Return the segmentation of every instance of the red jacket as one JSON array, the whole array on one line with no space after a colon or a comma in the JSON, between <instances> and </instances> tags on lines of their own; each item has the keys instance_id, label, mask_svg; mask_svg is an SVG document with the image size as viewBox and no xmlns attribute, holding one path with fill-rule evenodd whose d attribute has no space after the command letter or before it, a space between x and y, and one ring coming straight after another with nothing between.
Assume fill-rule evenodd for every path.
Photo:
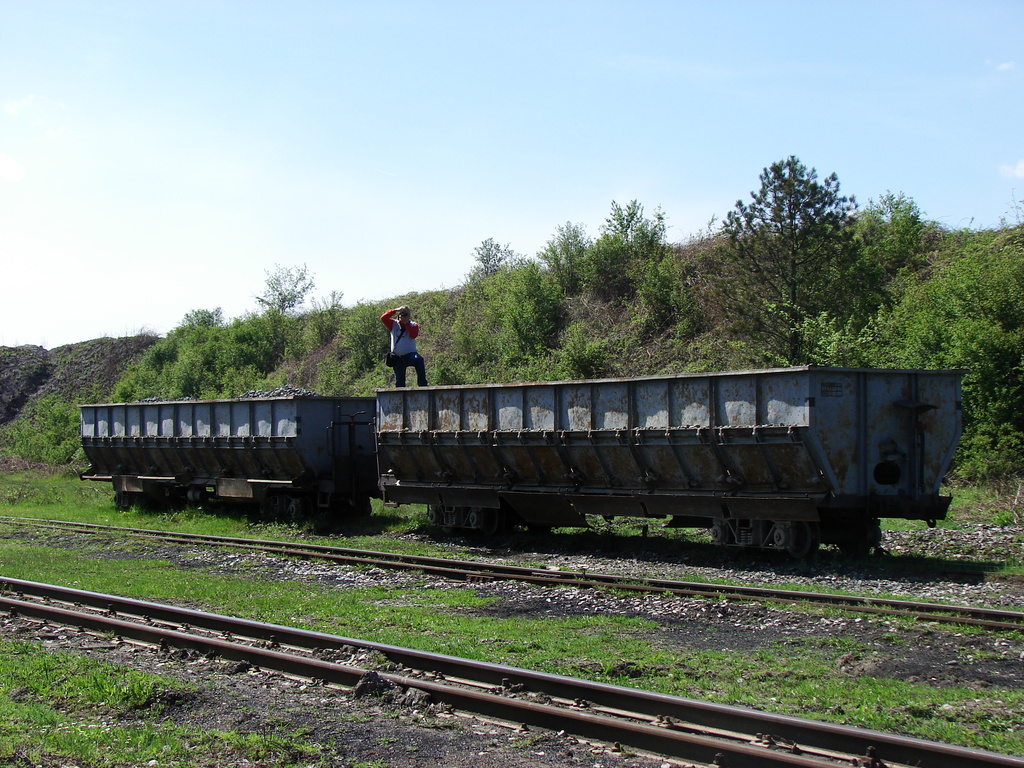
<instances>
[{"instance_id":1,"label":"red jacket","mask_svg":"<svg viewBox=\"0 0 1024 768\"><path fill-rule=\"evenodd\" d=\"M395 308L384 312L380 318L385 327L390 331L396 322L394 318L396 312ZM399 320L400 327L405 327L407 336L412 339L417 338L419 330L419 325L411 320L404 324Z\"/></svg>"}]
</instances>

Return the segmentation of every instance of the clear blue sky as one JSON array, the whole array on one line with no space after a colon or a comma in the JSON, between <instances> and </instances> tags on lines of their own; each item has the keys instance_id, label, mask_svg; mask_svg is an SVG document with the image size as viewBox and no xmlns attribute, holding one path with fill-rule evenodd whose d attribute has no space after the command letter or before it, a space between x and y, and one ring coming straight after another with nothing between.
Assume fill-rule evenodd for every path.
<instances>
[{"instance_id":1,"label":"clear blue sky","mask_svg":"<svg viewBox=\"0 0 1024 768\"><path fill-rule=\"evenodd\" d=\"M614 200L666 213L671 241L684 241L749 197L763 168L792 154L823 177L833 172L861 205L890 191L911 197L927 217L951 227L987 228L1018 220L1024 187L1024 6L1021 0L839 2L526 0L521 2L360 0L0 0L0 345L37 344L48 348L93 338L172 329L190 310L221 308L228 319L252 310L274 268L306 265L316 278L316 298L339 290L345 304L458 285L473 265L473 250L487 238L532 256L568 221L597 236Z\"/></svg>"}]
</instances>

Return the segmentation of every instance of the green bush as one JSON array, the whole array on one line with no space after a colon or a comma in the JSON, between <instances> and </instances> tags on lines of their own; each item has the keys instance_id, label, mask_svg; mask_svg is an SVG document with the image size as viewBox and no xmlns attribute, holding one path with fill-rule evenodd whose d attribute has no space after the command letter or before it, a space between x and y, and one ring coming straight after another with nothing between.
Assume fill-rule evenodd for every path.
<instances>
[{"instance_id":1,"label":"green bush","mask_svg":"<svg viewBox=\"0 0 1024 768\"><path fill-rule=\"evenodd\" d=\"M53 465L79 464L84 463L84 454L81 447L80 434L80 416L76 405L55 394L38 399L17 419L0 430L0 444L5 454L19 457L25 460Z\"/></svg>"},{"instance_id":2,"label":"green bush","mask_svg":"<svg viewBox=\"0 0 1024 768\"><path fill-rule=\"evenodd\" d=\"M958 457L959 467L976 480L1024 470L1024 376L1024 244L1021 240L1022 227L1008 232L951 233L943 244L942 261L910 283L892 310L880 313L875 352L879 366L965 369L963 408L965 434Z\"/></svg>"}]
</instances>

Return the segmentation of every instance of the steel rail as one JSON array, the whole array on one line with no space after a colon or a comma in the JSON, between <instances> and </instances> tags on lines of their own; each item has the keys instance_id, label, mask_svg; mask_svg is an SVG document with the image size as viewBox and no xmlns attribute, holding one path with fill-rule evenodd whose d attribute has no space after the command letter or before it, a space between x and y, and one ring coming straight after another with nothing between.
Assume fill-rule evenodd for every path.
<instances>
[{"instance_id":1,"label":"steel rail","mask_svg":"<svg viewBox=\"0 0 1024 768\"><path fill-rule=\"evenodd\" d=\"M629 592L663 594L706 599L711 598L813 604L835 607L856 612L949 624L978 626L986 629L1017 631L1024 630L1024 612L970 606L912 601L890 598L657 579L646 579L583 571L557 571L518 566L318 545L181 533L73 522L0 516L0 521L80 531L84 533L114 532L159 539L174 543L207 544L357 565L410 570L462 581L483 580L513 580L545 586L572 586L586 588L611 588Z\"/></svg>"},{"instance_id":2,"label":"steel rail","mask_svg":"<svg viewBox=\"0 0 1024 768\"><path fill-rule=\"evenodd\" d=\"M360 668L282 652L281 647L321 650L351 647L376 651L406 668L429 672L477 685L468 687L381 672L381 676L404 688L419 688L437 700L475 714L567 732L608 743L613 741L660 754L735 768L776 765L809 768L836 764L877 765L898 763L936 768L1024 768L1024 759L865 729L760 712L753 709L716 704L370 642L75 589L0 577L0 587L21 597L0 596L0 607L10 612L156 644L186 648L232 660L245 660L267 669L353 687L366 671ZM519 687L582 707L553 707L500 694ZM226 637L246 637L271 643L271 649L241 645ZM83 613L54 603L88 605L102 613ZM219 638L191 634L195 627L225 635ZM153 626L156 619L190 631ZM126 621L129 614L149 623ZM28 594L48 602L25 601Z\"/></svg>"}]
</instances>

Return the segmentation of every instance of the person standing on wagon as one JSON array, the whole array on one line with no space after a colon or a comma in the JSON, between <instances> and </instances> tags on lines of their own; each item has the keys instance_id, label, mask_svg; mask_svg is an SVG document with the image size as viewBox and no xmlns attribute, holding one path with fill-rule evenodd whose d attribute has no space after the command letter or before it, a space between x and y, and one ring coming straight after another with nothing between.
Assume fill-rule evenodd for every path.
<instances>
[{"instance_id":1,"label":"person standing on wagon","mask_svg":"<svg viewBox=\"0 0 1024 768\"><path fill-rule=\"evenodd\" d=\"M406 387L406 368L411 365L416 369L418 386L428 386L425 370L425 362L422 356L417 352L415 340L419 333L419 325L411 320L411 312L407 305L385 311L381 316L381 321L389 331L391 356L388 364L394 368L396 387Z\"/></svg>"}]
</instances>

